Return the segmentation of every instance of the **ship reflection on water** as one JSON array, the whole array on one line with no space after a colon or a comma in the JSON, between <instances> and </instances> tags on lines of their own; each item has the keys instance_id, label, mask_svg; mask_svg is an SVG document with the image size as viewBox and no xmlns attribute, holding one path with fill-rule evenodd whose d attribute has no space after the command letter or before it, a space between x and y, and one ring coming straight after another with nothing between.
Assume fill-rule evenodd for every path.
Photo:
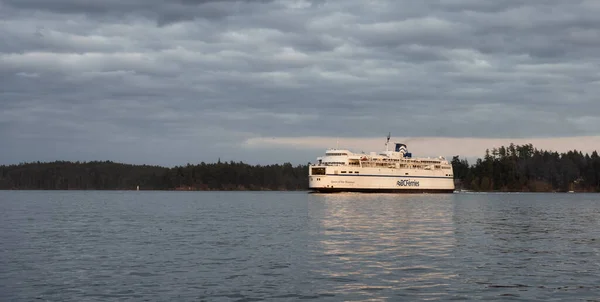
<instances>
[{"instance_id":1,"label":"ship reflection on water","mask_svg":"<svg viewBox=\"0 0 600 302\"><path fill-rule=\"evenodd\" d=\"M600 218L600 208L596 194L583 194L579 196L555 194L449 194L445 195L359 194L309 195L308 210L310 241L308 246L311 274L320 281L319 290L334 295L339 300L381 301L386 300L503 300L515 298L527 300L577 300L596 299L600 294L598 257L600 249L598 238L598 222Z\"/></svg>"},{"instance_id":2,"label":"ship reflection on water","mask_svg":"<svg viewBox=\"0 0 600 302\"><path fill-rule=\"evenodd\" d=\"M312 195L309 204L309 216L312 221L311 237L316 239L311 247L315 270L326 285L329 292L345 299L360 299L376 300L402 296L404 292L413 297L442 297L446 295L450 280L456 276L455 272L447 263L455 245L451 195L427 195L426 200L420 195L359 194L343 193L328 195Z\"/></svg>"}]
</instances>

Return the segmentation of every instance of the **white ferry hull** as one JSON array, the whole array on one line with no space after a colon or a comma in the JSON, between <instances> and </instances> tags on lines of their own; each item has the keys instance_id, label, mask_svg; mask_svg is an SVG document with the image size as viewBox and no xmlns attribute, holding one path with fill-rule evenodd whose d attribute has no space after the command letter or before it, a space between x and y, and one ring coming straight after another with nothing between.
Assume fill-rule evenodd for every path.
<instances>
[{"instance_id":1,"label":"white ferry hull","mask_svg":"<svg viewBox=\"0 0 600 302\"><path fill-rule=\"evenodd\" d=\"M347 192L382 193L453 193L455 188L453 177L433 171L418 171L407 169L387 169L351 168L352 172L346 171L342 173L341 169L346 170L351 170L346 167L322 167L326 169L327 173L323 175L309 175L309 189L315 192L324 193Z\"/></svg>"},{"instance_id":2,"label":"white ferry hull","mask_svg":"<svg viewBox=\"0 0 600 302\"><path fill-rule=\"evenodd\" d=\"M369 189L347 188L319 188L317 189L313 189L311 193L340 193L344 192L367 193L391 193L414 194L421 194L425 193L436 194L444 193L446 194L455 192L453 189Z\"/></svg>"}]
</instances>

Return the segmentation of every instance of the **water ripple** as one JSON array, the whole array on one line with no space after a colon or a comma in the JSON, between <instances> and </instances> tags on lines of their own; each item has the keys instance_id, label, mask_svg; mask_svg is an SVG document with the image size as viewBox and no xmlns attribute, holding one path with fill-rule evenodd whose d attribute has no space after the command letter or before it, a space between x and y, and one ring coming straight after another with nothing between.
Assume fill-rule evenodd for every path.
<instances>
[{"instance_id":1,"label":"water ripple","mask_svg":"<svg viewBox=\"0 0 600 302\"><path fill-rule=\"evenodd\" d=\"M0 292L0 301L45 300L52 301L113 300L153 301L158 300L232 301L288 301L307 300L330 301L447 300L596 300L600 293L600 206L594 194L457 194L441 195L335 194L331 195L271 192L0 192Z\"/></svg>"}]
</instances>

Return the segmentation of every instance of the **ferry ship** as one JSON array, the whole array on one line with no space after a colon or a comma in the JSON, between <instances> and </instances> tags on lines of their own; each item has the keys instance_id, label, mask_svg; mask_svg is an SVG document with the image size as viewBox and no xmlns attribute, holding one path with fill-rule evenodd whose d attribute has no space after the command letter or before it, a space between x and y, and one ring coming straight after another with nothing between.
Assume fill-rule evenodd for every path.
<instances>
[{"instance_id":1,"label":"ferry ship","mask_svg":"<svg viewBox=\"0 0 600 302\"><path fill-rule=\"evenodd\" d=\"M402 143L395 143L393 151L388 150L390 137L388 134L385 151L365 153L354 153L345 149L328 149L323 157L317 157L317 164L309 164L309 189L316 193L355 192L374 193L453 193L455 188L454 183L452 165L444 157L432 158L415 158L408 152L407 145Z\"/></svg>"}]
</instances>

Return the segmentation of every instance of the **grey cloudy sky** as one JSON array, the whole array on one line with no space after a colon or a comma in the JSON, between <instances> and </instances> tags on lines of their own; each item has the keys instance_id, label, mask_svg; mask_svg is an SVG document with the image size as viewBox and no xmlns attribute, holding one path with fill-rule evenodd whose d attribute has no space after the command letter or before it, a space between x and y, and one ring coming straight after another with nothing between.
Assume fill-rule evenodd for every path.
<instances>
[{"instance_id":1,"label":"grey cloudy sky","mask_svg":"<svg viewBox=\"0 0 600 302\"><path fill-rule=\"evenodd\" d=\"M600 3L596 0L403 0L271 1L197 0L0 0L0 164L41 160L111 160L123 162L171 165L222 160L244 161L254 164L313 161L327 147L335 147L337 137L348 149L380 150L389 131L395 140L421 142L417 151L424 155L483 155L483 150L491 144L522 140L550 139L549 148L562 149L573 140L586 148L600 149L597 138L600 121Z\"/></svg>"}]
</instances>

